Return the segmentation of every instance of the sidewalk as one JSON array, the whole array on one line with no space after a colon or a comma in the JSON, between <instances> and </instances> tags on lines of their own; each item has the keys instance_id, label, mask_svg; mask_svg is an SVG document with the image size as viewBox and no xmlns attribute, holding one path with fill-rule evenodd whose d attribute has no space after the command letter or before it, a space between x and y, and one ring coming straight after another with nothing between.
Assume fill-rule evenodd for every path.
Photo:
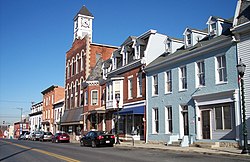
<instances>
[{"instance_id":1,"label":"sidewalk","mask_svg":"<svg viewBox=\"0 0 250 162\"><path fill-rule=\"evenodd\" d=\"M242 150L236 148L226 147L209 148L193 147L184 147L172 146L168 146L161 144L151 144L139 143L135 143L133 147L133 145L132 142L121 142L120 144L116 144L115 147L127 147L134 148L153 149L157 149L170 151L179 152L190 152L203 154L214 155L235 156L240 157L247 159L249 158L249 162L250 160L250 155L245 154L241 154L241 152Z\"/></svg>"}]
</instances>

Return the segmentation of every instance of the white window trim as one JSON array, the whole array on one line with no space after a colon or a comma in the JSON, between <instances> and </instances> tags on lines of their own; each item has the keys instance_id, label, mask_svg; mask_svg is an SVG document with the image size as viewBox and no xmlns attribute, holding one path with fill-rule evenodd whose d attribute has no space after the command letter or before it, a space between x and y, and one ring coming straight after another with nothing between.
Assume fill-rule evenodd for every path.
<instances>
[{"instance_id":1,"label":"white window trim","mask_svg":"<svg viewBox=\"0 0 250 162\"><path fill-rule=\"evenodd\" d=\"M142 97L142 77L142 73L139 73L137 77L137 97ZM141 83L140 81L141 78ZM141 84L141 85L140 86L140 84ZM141 91L141 94L140 92ZM141 90L140 90L140 89L141 89Z\"/></svg>"},{"instance_id":2,"label":"white window trim","mask_svg":"<svg viewBox=\"0 0 250 162\"><path fill-rule=\"evenodd\" d=\"M186 65L184 66L179 67L179 91L186 91L187 89L187 85L185 89L182 87L183 84L182 77L183 79L182 74L182 70L180 69L185 68L186 68L186 75L185 73L186 85L187 83L187 66Z\"/></svg>"},{"instance_id":3,"label":"white window trim","mask_svg":"<svg viewBox=\"0 0 250 162\"><path fill-rule=\"evenodd\" d=\"M214 60L215 60L215 82L217 85L221 84L225 84L229 81L219 81L219 76L220 78L218 69L219 68L218 65L218 57L220 57L225 56L225 60L226 62L226 57L223 53L223 55L220 55L216 56ZM226 68L225 66L226 72L227 74L227 61L226 63Z\"/></svg>"},{"instance_id":4,"label":"white window trim","mask_svg":"<svg viewBox=\"0 0 250 162\"><path fill-rule=\"evenodd\" d=\"M171 112L173 111L172 106L166 106L165 109L165 134L169 134L173 133L169 131L169 123L170 119L172 121L172 130L173 128L173 112L171 115L172 118L171 119L168 118L169 116L168 111L169 113L168 109L172 109Z\"/></svg>"},{"instance_id":5,"label":"white window trim","mask_svg":"<svg viewBox=\"0 0 250 162\"><path fill-rule=\"evenodd\" d=\"M98 102L98 90L92 90L91 93L91 104L92 106L96 106L99 105ZM97 96L96 103L97 104L93 105L93 92L97 92Z\"/></svg>"},{"instance_id":6,"label":"white window trim","mask_svg":"<svg viewBox=\"0 0 250 162\"><path fill-rule=\"evenodd\" d=\"M172 70L169 70L164 73L165 77L165 94L169 94L172 93L173 88L172 90L173 86L172 88ZM171 86L171 90L167 90L169 89L167 88L169 83L169 79L167 74L169 73L170 71L170 75L171 79L170 82Z\"/></svg>"},{"instance_id":7,"label":"white window trim","mask_svg":"<svg viewBox=\"0 0 250 162\"><path fill-rule=\"evenodd\" d=\"M195 78L196 82L195 80L196 86L196 88L201 87L205 87L206 85L206 76L205 65L205 61L203 60L199 60L201 61L197 61L195 65L195 72L196 78L195 76L196 80ZM204 64L203 75L204 73L204 81L205 79L204 83L205 81L204 85L200 85L199 82L200 81L199 78L199 68L198 64L200 63L203 62Z\"/></svg>"},{"instance_id":8,"label":"white window trim","mask_svg":"<svg viewBox=\"0 0 250 162\"><path fill-rule=\"evenodd\" d=\"M88 91L85 91L84 94L84 104L85 106L88 105Z\"/></svg>"},{"instance_id":9,"label":"white window trim","mask_svg":"<svg viewBox=\"0 0 250 162\"><path fill-rule=\"evenodd\" d=\"M159 94L159 86L158 82L159 78L158 79L158 74L154 75L152 77L152 96L158 96ZM155 87L155 83L154 85L155 81L155 77L154 79L155 75L157 78L157 84L156 84L158 89L157 90L158 93L156 95L155 90L156 92Z\"/></svg>"},{"instance_id":10,"label":"white window trim","mask_svg":"<svg viewBox=\"0 0 250 162\"><path fill-rule=\"evenodd\" d=\"M159 134L159 109L156 107L155 106L152 110L152 134ZM157 109L158 111L158 133L156 130L156 125L155 114Z\"/></svg>"},{"instance_id":11,"label":"white window trim","mask_svg":"<svg viewBox=\"0 0 250 162\"><path fill-rule=\"evenodd\" d=\"M215 131L220 131L231 130L233 129L232 122L233 122L232 117L232 109L231 105L217 105L218 106L220 106L221 114L222 115L221 118L222 129L217 129L216 120L216 109L215 111L216 107L216 104L214 108L213 107L214 114L214 118L215 124L214 122L215 126ZM226 129L225 127L225 123L224 114L225 116L224 111L224 107L227 107L225 106L229 106L230 112L231 127L230 129Z\"/></svg>"},{"instance_id":12,"label":"white window trim","mask_svg":"<svg viewBox=\"0 0 250 162\"><path fill-rule=\"evenodd\" d=\"M129 76L128 79L128 99L132 99L133 97L133 76ZM132 87L129 86L131 86L130 81L132 83ZM132 94L131 95L131 93L132 93Z\"/></svg>"}]
</instances>

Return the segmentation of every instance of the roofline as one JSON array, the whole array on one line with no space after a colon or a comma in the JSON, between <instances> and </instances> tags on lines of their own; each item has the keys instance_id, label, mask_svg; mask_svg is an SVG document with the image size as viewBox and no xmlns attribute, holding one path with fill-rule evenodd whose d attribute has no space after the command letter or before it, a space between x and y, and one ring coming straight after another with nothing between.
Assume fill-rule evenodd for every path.
<instances>
[{"instance_id":1,"label":"roofline","mask_svg":"<svg viewBox=\"0 0 250 162\"><path fill-rule=\"evenodd\" d=\"M57 85L53 85L51 86L50 87L46 89L41 92L43 95L48 92L54 89L55 88L64 88Z\"/></svg>"},{"instance_id":2,"label":"roofline","mask_svg":"<svg viewBox=\"0 0 250 162\"><path fill-rule=\"evenodd\" d=\"M114 48L119 48L119 46L107 45L107 44L93 43L93 42L89 44L93 45L102 46Z\"/></svg>"},{"instance_id":3,"label":"roofline","mask_svg":"<svg viewBox=\"0 0 250 162\"><path fill-rule=\"evenodd\" d=\"M137 37L138 38L144 37L148 35L157 33L157 30L149 29L151 30L149 30Z\"/></svg>"},{"instance_id":4,"label":"roofline","mask_svg":"<svg viewBox=\"0 0 250 162\"><path fill-rule=\"evenodd\" d=\"M219 47L223 47L232 44L231 37L228 37L223 39L212 43L208 45L203 47L204 48L198 48L192 51L188 51L181 54L175 56L169 59L165 59L162 61L156 64L151 67L146 67L145 70L147 72L154 71L152 70L158 69L164 67L165 64L166 66L166 61L171 62L168 64L173 64L180 60L186 59L195 55L197 55L204 52L210 51L214 49L217 49ZM175 54L174 52L173 55Z\"/></svg>"}]
</instances>

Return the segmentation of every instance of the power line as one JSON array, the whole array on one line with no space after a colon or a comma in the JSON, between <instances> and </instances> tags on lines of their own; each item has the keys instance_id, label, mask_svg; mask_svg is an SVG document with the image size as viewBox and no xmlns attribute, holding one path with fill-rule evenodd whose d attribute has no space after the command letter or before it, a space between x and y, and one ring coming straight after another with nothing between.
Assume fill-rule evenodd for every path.
<instances>
[{"instance_id":1,"label":"power line","mask_svg":"<svg viewBox=\"0 0 250 162\"><path fill-rule=\"evenodd\" d=\"M31 104L35 102L31 101L24 101L10 100L0 100L0 102L14 103L31 103Z\"/></svg>"}]
</instances>

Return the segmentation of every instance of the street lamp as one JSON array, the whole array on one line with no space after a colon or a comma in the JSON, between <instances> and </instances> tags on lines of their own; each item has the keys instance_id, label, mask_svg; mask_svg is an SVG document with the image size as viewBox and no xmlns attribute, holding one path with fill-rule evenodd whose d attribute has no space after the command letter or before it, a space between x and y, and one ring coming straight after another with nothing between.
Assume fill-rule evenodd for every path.
<instances>
[{"instance_id":1,"label":"street lamp","mask_svg":"<svg viewBox=\"0 0 250 162\"><path fill-rule=\"evenodd\" d=\"M245 72L246 66L243 62L242 64L241 58L240 61L238 65L236 66L238 71L239 76L240 74L241 86L241 91L242 101L242 105L243 121L243 134L244 144L241 154L248 154L249 152L248 147L247 132L246 115L245 101L244 90L244 81L243 77Z\"/></svg>"},{"instance_id":2,"label":"street lamp","mask_svg":"<svg viewBox=\"0 0 250 162\"><path fill-rule=\"evenodd\" d=\"M116 100L117 104L117 115L116 130L116 135L117 141L116 139L116 144L120 144L119 137L119 108L120 94L119 93L115 95Z\"/></svg>"}]
</instances>

